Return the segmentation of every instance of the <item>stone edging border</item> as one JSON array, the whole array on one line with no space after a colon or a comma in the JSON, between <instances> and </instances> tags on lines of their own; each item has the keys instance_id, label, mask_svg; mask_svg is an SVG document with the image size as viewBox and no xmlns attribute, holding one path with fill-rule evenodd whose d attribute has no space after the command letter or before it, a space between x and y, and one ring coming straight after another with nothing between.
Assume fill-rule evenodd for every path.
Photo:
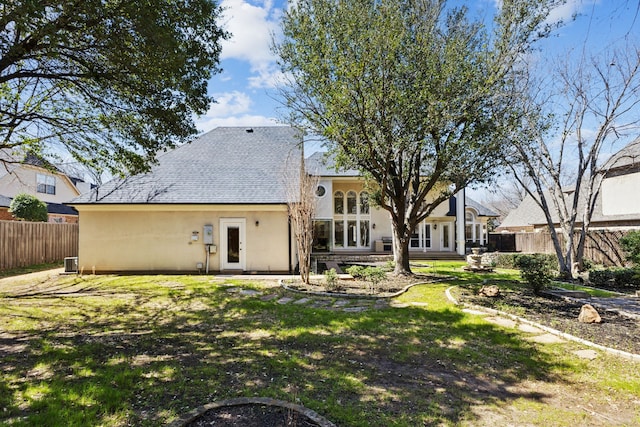
<instances>
[{"instance_id":1,"label":"stone edging border","mask_svg":"<svg viewBox=\"0 0 640 427\"><path fill-rule=\"evenodd\" d=\"M515 315L498 310L471 304L461 303L452 296L450 290L458 286L450 286L445 292L447 299L455 305L471 308L491 314L498 315L510 318L512 320L530 325L562 338L572 341L612 354L636 361L640 361L640 355L619 350L600 345L566 333L557 330Z\"/></svg>"},{"instance_id":2,"label":"stone edging border","mask_svg":"<svg viewBox=\"0 0 640 427\"><path fill-rule=\"evenodd\" d=\"M390 299L401 295L407 292L411 288L418 285L426 285L446 280L445 278L427 282L420 282L411 284L392 294L380 296L367 294L360 294L362 295L333 292L311 291L305 291L291 288L285 284L283 278L278 281L280 286L284 289L291 292L302 294L317 296L358 299Z\"/></svg>"},{"instance_id":3,"label":"stone edging border","mask_svg":"<svg viewBox=\"0 0 640 427\"><path fill-rule=\"evenodd\" d=\"M270 398L262 397L239 397L206 404L195 409L184 415L177 420L171 423L166 427L181 427L190 422L194 421L195 419L209 410L214 409L231 406L238 406L254 404L279 407L292 410L303 415L317 424L321 427L336 427L335 424L327 420L314 411L297 404Z\"/></svg>"}]
</instances>

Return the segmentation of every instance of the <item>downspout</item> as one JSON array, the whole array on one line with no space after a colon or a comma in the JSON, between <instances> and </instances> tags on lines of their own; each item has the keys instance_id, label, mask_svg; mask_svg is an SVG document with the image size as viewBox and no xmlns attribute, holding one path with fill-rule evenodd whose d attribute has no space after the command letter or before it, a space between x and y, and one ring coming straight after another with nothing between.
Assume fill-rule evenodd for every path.
<instances>
[{"instance_id":1,"label":"downspout","mask_svg":"<svg viewBox=\"0 0 640 427\"><path fill-rule=\"evenodd\" d=\"M289 274L291 275L293 274L292 259L292 238L291 219L289 215L288 216L288 244L289 264Z\"/></svg>"},{"instance_id":2,"label":"downspout","mask_svg":"<svg viewBox=\"0 0 640 427\"><path fill-rule=\"evenodd\" d=\"M465 225L466 218L465 211L466 197L465 192L465 188L461 188L456 195L456 237L457 235L456 250L458 255L465 256L466 254L466 238L465 233L466 229Z\"/></svg>"}]
</instances>

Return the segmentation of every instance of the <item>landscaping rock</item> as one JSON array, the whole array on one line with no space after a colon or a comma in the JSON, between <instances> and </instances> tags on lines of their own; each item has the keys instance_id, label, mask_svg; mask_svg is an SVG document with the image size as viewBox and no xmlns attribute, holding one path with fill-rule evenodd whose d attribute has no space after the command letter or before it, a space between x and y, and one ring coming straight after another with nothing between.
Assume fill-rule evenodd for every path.
<instances>
[{"instance_id":1,"label":"landscaping rock","mask_svg":"<svg viewBox=\"0 0 640 427\"><path fill-rule=\"evenodd\" d=\"M496 297L500 296L500 289L495 285L491 285L487 286L484 286L480 289L478 293L482 296L495 298Z\"/></svg>"},{"instance_id":2,"label":"landscaping rock","mask_svg":"<svg viewBox=\"0 0 640 427\"><path fill-rule=\"evenodd\" d=\"M582 323L601 323L602 319L597 311L592 305L588 304L584 304L581 308L580 313L578 317L578 321Z\"/></svg>"}]
</instances>

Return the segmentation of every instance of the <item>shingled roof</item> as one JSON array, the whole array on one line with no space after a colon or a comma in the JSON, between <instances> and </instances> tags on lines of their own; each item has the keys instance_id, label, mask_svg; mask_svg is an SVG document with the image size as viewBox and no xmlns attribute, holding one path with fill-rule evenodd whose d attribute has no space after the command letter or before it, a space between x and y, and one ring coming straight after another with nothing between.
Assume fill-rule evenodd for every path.
<instances>
[{"instance_id":1,"label":"shingled roof","mask_svg":"<svg viewBox=\"0 0 640 427\"><path fill-rule=\"evenodd\" d=\"M286 204L286 191L283 178L285 167L296 168L300 165L302 134L293 127L268 127L245 128L237 127L220 127L202 135L193 141L158 157L158 164L154 165L150 172L121 179L115 179L73 200L70 205L100 204Z\"/></svg>"}]
</instances>

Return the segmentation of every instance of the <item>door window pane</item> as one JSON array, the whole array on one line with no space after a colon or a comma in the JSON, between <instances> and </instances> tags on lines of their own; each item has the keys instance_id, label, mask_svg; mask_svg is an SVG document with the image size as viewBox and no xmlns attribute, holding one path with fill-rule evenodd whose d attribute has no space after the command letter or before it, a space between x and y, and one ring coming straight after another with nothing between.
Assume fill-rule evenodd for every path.
<instances>
[{"instance_id":1,"label":"door window pane","mask_svg":"<svg viewBox=\"0 0 640 427\"><path fill-rule=\"evenodd\" d=\"M353 247L357 246L357 232L356 221L349 221L348 220L347 225L348 231L347 229L348 239L347 244L349 247Z\"/></svg>"},{"instance_id":2,"label":"door window pane","mask_svg":"<svg viewBox=\"0 0 640 427\"><path fill-rule=\"evenodd\" d=\"M366 247L370 246L369 229L369 221L365 220L361 221L360 222L360 246L365 247Z\"/></svg>"},{"instance_id":3,"label":"door window pane","mask_svg":"<svg viewBox=\"0 0 640 427\"><path fill-rule=\"evenodd\" d=\"M227 262L232 263L240 263L240 256L239 252L240 248L240 231L239 227L228 227L227 232Z\"/></svg>"},{"instance_id":4,"label":"door window pane","mask_svg":"<svg viewBox=\"0 0 640 427\"><path fill-rule=\"evenodd\" d=\"M443 240L443 246L444 248L448 248L450 247L449 236L449 227L448 225L444 225L442 226Z\"/></svg>"},{"instance_id":5,"label":"door window pane","mask_svg":"<svg viewBox=\"0 0 640 427\"><path fill-rule=\"evenodd\" d=\"M334 232L334 243L336 247L343 247L344 245L344 225L343 221L336 221L334 224L335 229Z\"/></svg>"},{"instance_id":6,"label":"door window pane","mask_svg":"<svg viewBox=\"0 0 640 427\"><path fill-rule=\"evenodd\" d=\"M431 224L425 224L424 229L424 247L426 248L430 248L431 246Z\"/></svg>"}]
</instances>

